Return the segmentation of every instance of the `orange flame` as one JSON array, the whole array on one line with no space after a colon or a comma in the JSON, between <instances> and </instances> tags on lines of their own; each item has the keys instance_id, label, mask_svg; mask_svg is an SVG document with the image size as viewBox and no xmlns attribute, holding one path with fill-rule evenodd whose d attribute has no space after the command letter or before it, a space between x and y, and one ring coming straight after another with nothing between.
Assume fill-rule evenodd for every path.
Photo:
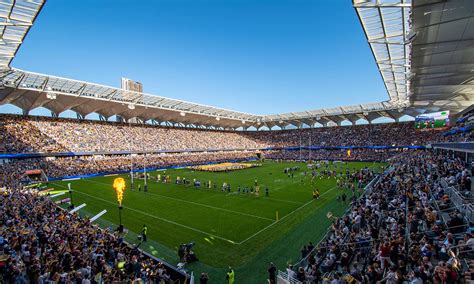
<instances>
[{"instance_id":1,"label":"orange flame","mask_svg":"<svg viewBox=\"0 0 474 284\"><path fill-rule=\"evenodd\" d=\"M126 186L125 181L123 178L119 177L119 178L114 179L113 187L115 190L117 194L117 199L119 203L120 207L122 205L123 195Z\"/></svg>"}]
</instances>

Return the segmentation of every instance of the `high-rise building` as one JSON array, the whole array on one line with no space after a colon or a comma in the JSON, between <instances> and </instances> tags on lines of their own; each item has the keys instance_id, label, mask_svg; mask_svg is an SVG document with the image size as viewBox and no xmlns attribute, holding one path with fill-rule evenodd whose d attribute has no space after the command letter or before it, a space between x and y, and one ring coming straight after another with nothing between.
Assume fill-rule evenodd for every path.
<instances>
[{"instance_id":1,"label":"high-rise building","mask_svg":"<svg viewBox=\"0 0 474 284\"><path fill-rule=\"evenodd\" d=\"M122 89L137 92L143 92L143 86L141 82L136 81L126 78L121 77L121 87Z\"/></svg>"},{"instance_id":2,"label":"high-rise building","mask_svg":"<svg viewBox=\"0 0 474 284\"><path fill-rule=\"evenodd\" d=\"M141 82L136 81L126 78L122 77L121 80L121 88L128 91L143 93L143 86ZM127 92L123 94L123 99L129 100L133 100L135 104L136 103L140 103L141 99L143 95L138 95L134 93L129 93ZM128 121L132 123L139 123L138 118L134 117L128 120Z\"/></svg>"}]
</instances>

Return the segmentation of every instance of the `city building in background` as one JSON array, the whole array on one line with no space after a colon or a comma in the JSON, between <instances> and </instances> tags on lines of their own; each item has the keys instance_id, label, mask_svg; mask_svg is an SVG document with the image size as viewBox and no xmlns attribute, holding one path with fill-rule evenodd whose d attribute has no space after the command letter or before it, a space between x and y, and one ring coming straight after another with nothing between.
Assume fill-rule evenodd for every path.
<instances>
[{"instance_id":1,"label":"city building in background","mask_svg":"<svg viewBox=\"0 0 474 284\"><path fill-rule=\"evenodd\" d=\"M122 77L121 80L121 87L122 89L137 92L143 92L143 86L141 82L136 81L126 78Z\"/></svg>"}]
</instances>

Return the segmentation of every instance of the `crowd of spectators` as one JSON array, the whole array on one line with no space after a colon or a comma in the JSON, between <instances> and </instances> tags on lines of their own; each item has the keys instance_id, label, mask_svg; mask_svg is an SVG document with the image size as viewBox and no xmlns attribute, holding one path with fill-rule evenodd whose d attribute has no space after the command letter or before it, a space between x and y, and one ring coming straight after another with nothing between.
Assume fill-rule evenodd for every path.
<instances>
[{"instance_id":1,"label":"crowd of spectators","mask_svg":"<svg viewBox=\"0 0 474 284\"><path fill-rule=\"evenodd\" d=\"M416 130L411 122L334 127L277 131L253 131L246 132L175 128L137 124L130 124L96 121L87 121L41 117L8 115L0 115L0 129L2 136L0 143L0 151L10 153L55 152L89 152L136 151L156 151L163 150L172 151L216 149L246 149L301 146L382 146L423 145L444 138L439 131L428 130L424 131ZM14 159L0 166L0 184L17 186L25 170L40 169L50 178L97 173L129 171L131 166L138 168L146 164L150 168L187 164L198 164L214 161L250 158L255 152L218 152L151 154L132 157L123 155L107 156L96 155L92 156L21 159ZM263 156L272 159L297 160L303 159L324 160L346 160L383 161L399 154L404 150L392 149L359 149L352 149L350 154L344 149L298 150L294 151L284 150L263 150Z\"/></svg>"},{"instance_id":2,"label":"crowd of spectators","mask_svg":"<svg viewBox=\"0 0 474 284\"><path fill-rule=\"evenodd\" d=\"M12 115L0 115L0 131L1 135L0 146L0 152L18 153L35 152L63 152L68 150L60 144L56 142L54 138L44 133L37 129L35 129L31 123L31 118Z\"/></svg>"},{"instance_id":3,"label":"crowd of spectators","mask_svg":"<svg viewBox=\"0 0 474 284\"><path fill-rule=\"evenodd\" d=\"M467 142L473 141L474 137L474 107L470 106L469 110L457 119L455 124L447 131L442 134L447 142L460 142L458 141Z\"/></svg>"},{"instance_id":4,"label":"crowd of spectators","mask_svg":"<svg viewBox=\"0 0 474 284\"><path fill-rule=\"evenodd\" d=\"M302 252L303 261L288 269L289 275L305 283L318 283L323 280L338 283L354 280L363 283L456 283L462 275L459 260L473 257L474 240L463 215L452 203L441 181L466 191L471 191L471 173L460 159L451 159L422 150L361 149L346 149L296 150L262 150L264 158L290 160L359 160L382 161L391 160L391 167L360 199L352 199L350 210L343 216L334 220L326 238L317 245L309 244ZM20 190L25 171L40 169L50 178L100 173L124 172L145 167L153 168L256 158L256 151L220 151L216 152L190 152L138 155L105 155L16 159L0 164L0 185L8 187L0 196L0 274L6 282L55 283L80 283L126 281L169 282L171 277L164 265L145 256L136 249L123 243L121 237L102 230L75 215L67 214L49 201L28 190ZM395 123L264 132L241 132L188 129L80 120L0 115L0 128L2 135L0 151L12 153L45 152L77 152L166 150L243 149L302 146L394 146L421 145L446 141L438 130L415 130L412 123ZM373 172L368 171L363 183L373 176Z\"/></svg>"},{"instance_id":5,"label":"crowd of spectators","mask_svg":"<svg viewBox=\"0 0 474 284\"><path fill-rule=\"evenodd\" d=\"M95 156L63 157L53 157L26 159L15 159L8 163L0 164L0 186L16 187L20 187L21 183L25 181L24 176L25 171L30 170L42 170L48 178L60 178L70 176L103 173L113 173L130 171L133 166L134 170L146 168L157 168L171 166L175 166L197 164L203 164L211 162L218 162L232 160L245 160L255 158L255 152L239 151L228 151L226 152L206 152L184 153L156 154L129 156L131 155Z\"/></svg>"},{"instance_id":6,"label":"crowd of spectators","mask_svg":"<svg viewBox=\"0 0 474 284\"><path fill-rule=\"evenodd\" d=\"M443 141L442 130L419 130L415 129L413 122L402 122L398 123L391 123L362 125L330 127L306 129L273 131L263 132L264 131L243 133L248 137L253 139L259 143L265 144L268 147L308 146L383 146L398 146L425 145L430 143Z\"/></svg>"},{"instance_id":7,"label":"crowd of spectators","mask_svg":"<svg viewBox=\"0 0 474 284\"><path fill-rule=\"evenodd\" d=\"M82 219L59 208L50 199L39 196L35 192L25 189L4 191L0 196L0 283L80 283L84 284L97 283L184 283L185 276L167 268L163 263L152 259L141 253L138 249L123 242L121 235L105 230L100 229L95 225L91 224L88 219Z\"/></svg>"},{"instance_id":8,"label":"crowd of spectators","mask_svg":"<svg viewBox=\"0 0 474 284\"><path fill-rule=\"evenodd\" d=\"M177 128L138 124L130 124L98 121L37 117L30 117L7 115L0 115L0 130L4 133L5 139L0 140L0 148L5 152L17 153L26 152L62 152L66 151L79 152L124 151L169 150L244 149L256 148L262 146L251 139L236 132L196 129Z\"/></svg>"},{"instance_id":9,"label":"crowd of spectators","mask_svg":"<svg viewBox=\"0 0 474 284\"><path fill-rule=\"evenodd\" d=\"M167 127L139 124L131 124L97 121L26 116L0 115L0 130L3 134L0 144L0 151L11 153L46 152L88 152L133 151L151 151L170 150L175 151L217 149L249 149L274 147L311 146L396 146L425 145L434 142L441 142L447 140L439 130L416 130L412 122L377 124L274 131L224 131Z\"/></svg>"},{"instance_id":10,"label":"crowd of spectators","mask_svg":"<svg viewBox=\"0 0 474 284\"><path fill-rule=\"evenodd\" d=\"M302 263L287 269L288 275L305 283L319 283L324 280L330 283L401 283L405 281L416 284L427 283L458 283L468 267L463 266L463 259L473 260L474 240L464 216L452 204L440 183L442 179L447 179L453 184L461 184L463 180L470 179L470 173L466 168L462 161L435 155L426 151L416 151L398 156L392 161L390 170L380 176L378 182L359 199L352 202L351 207L345 215L334 220L326 238L315 246L311 244L305 248Z\"/></svg>"},{"instance_id":11,"label":"crowd of spectators","mask_svg":"<svg viewBox=\"0 0 474 284\"><path fill-rule=\"evenodd\" d=\"M407 151L412 151L410 150L388 149L370 149L360 148L358 149L351 149L349 154L348 149L335 149L327 150L329 149L309 150L273 150L263 151L265 158L283 160L309 160L352 161L385 161L395 156Z\"/></svg>"},{"instance_id":12,"label":"crowd of spectators","mask_svg":"<svg viewBox=\"0 0 474 284\"><path fill-rule=\"evenodd\" d=\"M42 170L48 178L61 178L65 177L92 174L102 174L124 172L130 171L130 169L155 168L174 166L198 164L205 164L211 162L221 162L231 160L244 160L257 158L255 151L223 151L219 152L198 152L170 153L139 155L106 155L59 157L52 157L17 159L13 159L9 162L0 165L0 186L19 187L21 183L29 182L24 178L24 173L29 170ZM262 158L278 160L327 160L350 161L383 161L410 150L382 149L352 149L349 156L347 150L322 150L311 151L305 150L299 151L273 150L261 151Z\"/></svg>"}]
</instances>

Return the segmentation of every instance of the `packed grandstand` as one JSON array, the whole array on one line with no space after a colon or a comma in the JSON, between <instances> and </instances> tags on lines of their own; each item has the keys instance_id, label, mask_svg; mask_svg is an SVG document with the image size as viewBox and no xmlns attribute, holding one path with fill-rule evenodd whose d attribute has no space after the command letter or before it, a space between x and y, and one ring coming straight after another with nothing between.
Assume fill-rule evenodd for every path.
<instances>
[{"instance_id":1,"label":"packed grandstand","mask_svg":"<svg viewBox=\"0 0 474 284\"><path fill-rule=\"evenodd\" d=\"M3 115L1 124L3 136L0 146L5 154L14 157L11 161L1 165L2 184L7 190L2 197L4 255L17 254L22 261L20 265L4 260L3 277L7 282L23 274L31 283L43 283L48 280L66 279L77 282L82 279L93 279L100 270L104 281L133 279L139 274L149 281L169 281L173 274L158 261L151 259L123 243L119 237L102 231L76 216L69 218L67 223L50 223L51 218L61 220L66 213L54 208L55 204L31 190L19 190L32 181L23 174L28 170L40 169L51 179L90 174L126 172L145 166L151 169L169 166L199 164L222 161L256 159L259 151L266 159L285 160L324 160L391 161L391 170L380 176L365 196L353 202L346 216L335 219L325 240L316 245L306 245L301 252L302 261L286 269L288 277L307 283L317 283L326 279L352 279L364 283L393 279L437 279L434 283L460 279L463 269L460 261L471 257L474 240L468 230L469 222L453 204L443 183L456 187L461 192L471 192L470 172L465 160L418 149L427 145L456 140L463 141L466 137L446 134L446 130L417 131L410 122L268 132L237 132L181 129L112 123ZM78 248L84 246L77 242L81 233L71 232L71 228L80 228L89 234L89 242L99 241L102 247L92 255L83 256ZM56 244L62 237L77 245L68 249ZM129 150L136 151L147 149L149 153L132 156L122 151ZM124 263L125 269L116 271L111 263ZM120 137L140 137L134 141L119 141ZM301 138L314 140L312 144L301 144ZM69 252L60 257L50 255L64 250ZM376 176L371 174L363 177L370 181ZM352 146L351 155L347 155L347 146ZM16 216L21 216L20 222L15 222ZM55 232L55 237L49 236L50 232ZM452 252L457 256L453 261Z\"/></svg>"},{"instance_id":2,"label":"packed grandstand","mask_svg":"<svg viewBox=\"0 0 474 284\"><path fill-rule=\"evenodd\" d=\"M64 119L2 115L0 121L3 138L0 142L0 149L7 154L17 154L14 164L6 163L1 165L3 183L11 185L19 182L26 170L42 169L49 178L60 178L97 173L129 172L133 168L139 168L144 165L151 168L158 168L162 167L254 158L257 151L263 151L263 156L270 159L301 160L339 160L384 161L404 151L417 148L429 144L464 139L460 136L449 136L449 140L443 135L446 130L419 131L414 128L412 122L364 125L265 132L239 132L174 128L146 125L133 125L110 122L84 121L72 119ZM142 153L131 158L128 151ZM353 149L350 156L346 155L348 145ZM53 153L63 153L58 156Z\"/></svg>"},{"instance_id":3,"label":"packed grandstand","mask_svg":"<svg viewBox=\"0 0 474 284\"><path fill-rule=\"evenodd\" d=\"M434 98L422 112L439 110L440 106L451 108L453 119L448 127L417 130L412 121L403 122L398 119L404 114L416 115L423 108L426 94L415 94L410 103L400 102L409 90L399 91L400 83L395 77L397 63L391 62L391 71L383 71L382 60L377 62L392 101L374 105L315 111L309 118L306 114L265 116L257 116L194 104L187 110L178 109L179 104L153 108L151 97L143 97L137 106L167 117L171 115L175 120L155 124L145 123L146 117L133 122L136 98L132 107L126 96L103 103L112 108L124 108L129 113L118 121L77 119L27 115L29 109L22 115L0 114L0 283L198 283L233 283L234 272L231 268L221 277L201 271L186 271L186 257L180 256L180 263L169 263L125 239L123 232L114 225L100 226L72 209L74 205L65 208L48 196L39 193L38 188L47 187L53 181L121 174L128 177L148 179L147 172L179 167L205 172L245 172L247 168L260 167L266 159L275 162L290 161L309 168L308 173L336 179L340 188L347 187L352 194L344 214L336 216L330 211L323 218L331 220L326 235L309 243L302 243L298 258L290 263L265 263L258 267L268 283L339 283L472 283L474 272L474 198L472 181L474 154L473 136L474 122L473 93L467 94L468 100L454 104ZM75 86L74 80L62 79L49 80L48 76L14 69L0 59L6 69L2 74L1 104L16 101L22 93L30 104L44 99L46 85L65 80ZM373 9L376 16L385 8L423 14L439 1L417 6L415 1L396 1L384 4L377 1L354 1L354 5L370 43L374 44L365 14L358 9ZM83 86L74 91L51 87L50 91L57 91L61 96L78 95L87 109L95 109L100 87L114 95L121 91L82 82ZM309 164L363 162L382 162L383 171L376 171L372 168L348 169L346 173L329 170L313 170ZM3 5L36 12L30 15L32 23L45 2L4 1ZM468 1L446 1L470 11L471 31L474 6ZM189 127L178 120L186 115L198 125L207 127ZM238 275L239 283L255 283L254 275ZM393 118L391 123L370 123L380 116ZM34 84L24 86L19 82L35 77ZM186 244L183 249L189 257L193 244ZM368 124L356 125L358 118L367 119ZM256 130L238 129L243 125L255 126ZM147 232L145 225L139 239L141 244ZM394 80L388 80L384 72L393 72ZM321 195L314 190L312 196L317 203ZM350 125L341 126L342 119L351 121ZM163 105L175 100L161 98ZM384 39L388 54L391 42ZM70 102L57 98L64 107ZM402 33L403 43L410 36ZM34 85L45 78L44 85ZM275 224L280 220L276 211ZM260 125L269 128L262 131ZM258 176L254 186L258 188Z\"/></svg>"}]
</instances>

